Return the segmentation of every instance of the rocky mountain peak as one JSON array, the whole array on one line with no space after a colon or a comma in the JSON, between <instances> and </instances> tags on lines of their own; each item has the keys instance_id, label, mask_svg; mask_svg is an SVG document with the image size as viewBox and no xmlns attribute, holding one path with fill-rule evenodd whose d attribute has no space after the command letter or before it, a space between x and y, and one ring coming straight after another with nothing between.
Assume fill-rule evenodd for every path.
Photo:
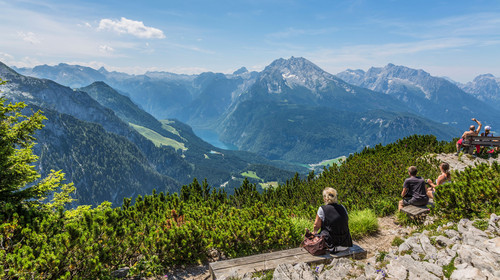
<instances>
[{"instance_id":1,"label":"rocky mountain peak","mask_svg":"<svg viewBox=\"0 0 500 280\"><path fill-rule=\"evenodd\" d=\"M292 89L299 87L304 87L313 92L317 92L326 88L329 83L333 82L338 83L337 78L331 74L328 73L313 63L306 59L301 57L297 58L292 56L290 59L285 59L281 58L274 61L261 72L260 82L261 81L268 83L268 91L272 93L280 93L282 89L282 83Z\"/></svg>"},{"instance_id":2,"label":"rocky mountain peak","mask_svg":"<svg viewBox=\"0 0 500 280\"><path fill-rule=\"evenodd\" d=\"M483 74L476 77L473 81L468 83L464 85L460 85L461 89L470 94L471 94L480 100L486 102L495 106L500 106L500 79L491 74Z\"/></svg>"},{"instance_id":3,"label":"rocky mountain peak","mask_svg":"<svg viewBox=\"0 0 500 280\"><path fill-rule=\"evenodd\" d=\"M247 73L249 72L247 68L246 67L242 67L240 68L232 73L234 74L232 75L238 75L242 74Z\"/></svg>"}]
</instances>

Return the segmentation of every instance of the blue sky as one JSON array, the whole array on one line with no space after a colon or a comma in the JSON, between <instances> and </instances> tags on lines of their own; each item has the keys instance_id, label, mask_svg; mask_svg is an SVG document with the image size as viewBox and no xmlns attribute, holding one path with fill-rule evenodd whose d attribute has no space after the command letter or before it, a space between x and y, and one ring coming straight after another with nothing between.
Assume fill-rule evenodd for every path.
<instances>
[{"instance_id":1,"label":"blue sky","mask_svg":"<svg viewBox=\"0 0 500 280\"><path fill-rule=\"evenodd\" d=\"M314 1L257 0L247 1L192 1L188 0L152 1L79 0L51 1L46 0L8 1L0 0L0 60L10 66L27 67L43 64L53 65L62 62L138 74L151 70L190 74L208 71L230 73L243 66L259 71L277 58L305 57L333 75L348 68L367 70L371 66L380 67L390 63L424 70L436 76L447 76L459 82L471 81L477 75L487 73L500 77L500 0L441 1L437 0L401 1L376 0L370 1Z\"/></svg>"}]
</instances>

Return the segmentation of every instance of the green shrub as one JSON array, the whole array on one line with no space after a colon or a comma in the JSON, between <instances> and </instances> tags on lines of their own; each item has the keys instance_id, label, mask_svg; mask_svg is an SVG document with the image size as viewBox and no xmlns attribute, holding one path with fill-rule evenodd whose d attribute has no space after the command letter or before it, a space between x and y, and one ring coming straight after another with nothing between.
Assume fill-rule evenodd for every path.
<instances>
[{"instance_id":1,"label":"green shrub","mask_svg":"<svg viewBox=\"0 0 500 280\"><path fill-rule=\"evenodd\" d=\"M292 225L292 238L298 240L302 241L303 237L305 233L305 229L307 228L311 231L313 231L314 222L309 219L295 217L291 219Z\"/></svg>"},{"instance_id":2,"label":"green shrub","mask_svg":"<svg viewBox=\"0 0 500 280\"><path fill-rule=\"evenodd\" d=\"M452 183L446 184L436 189L434 213L438 215L442 218L447 218L451 220L458 220L462 218L484 218L488 217L489 213L500 213L500 166L497 162L493 162L491 166L484 164L479 165L475 167L468 167L462 172L454 176Z\"/></svg>"},{"instance_id":3,"label":"green shrub","mask_svg":"<svg viewBox=\"0 0 500 280\"><path fill-rule=\"evenodd\" d=\"M369 209L363 210L356 210L350 213L349 218L349 226L352 238L354 239L358 239L364 236L372 234L377 232L379 227L378 220L373 210Z\"/></svg>"}]
</instances>

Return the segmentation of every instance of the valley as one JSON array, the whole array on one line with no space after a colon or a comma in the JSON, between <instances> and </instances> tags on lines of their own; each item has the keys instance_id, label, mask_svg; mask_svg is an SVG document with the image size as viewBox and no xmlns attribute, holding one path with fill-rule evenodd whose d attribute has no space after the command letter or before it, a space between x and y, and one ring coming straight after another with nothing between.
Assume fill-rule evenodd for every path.
<instances>
[{"instance_id":1,"label":"valley","mask_svg":"<svg viewBox=\"0 0 500 280\"><path fill-rule=\"evenodd\" d=\"M297 172L304 177L312 170L319 174L325 165L333 164L335 158L342 157L379 144L384 145L413 134L433 134L440 140L449 140L460 135L469 118L477 116L486 124L495 126L499 112L474 96L446 80L431 76L425 72L391 64L383 68L373 68L365 72L361 70L350 70L334 75L326 72L306 59L292 57L288 59L277 59L261 72L250 72L244 67L231 74L205 73L198 75L186 75L161 72L149 72L142 75L133 75L67 64L10 69L3 64L0 77L10 82L2 87L3 95L14 101L23 101L45 111L75 117L81 124L94 123L103 126L103 133L112 133L126 138L131 147L139 150L143 161L152 174L140 176L163 178L169 182L167 189L171 192L179 191L181 186L190 183L195 177L199 180L207 179L210 185L221 188L230 193L241 184L245 177L262 188L282 184ZM41 148L35 150L41 157L39 167L43 172L53 169L65 169L69 176L81 190L96 188L99 179L82 179L91 168L83 167L84 172L77 176L74 166L76 158L61 156L75 151L77 140L67 140L59 152L54 144L65 139L59 131L68 124L56 123L50 117L45 128L61 136L61 140L49 142L49 133L40 133ZM78 162L95 162L103 171L111 167L92 159L115 156L83 153ZM113 204L120 205L123 198L149 192L128 190L112 198ZM88 199L86 194L81 194L79 203L97 204L105 198L93 195ZM127 172L118 171L108 179L116 183L101 182L111 189L119 188L117 178ZM162 183L151 183L145 190L155 188L163 190ZM88 137L76 134L71 137Z\"/></svg>"}]
</instances>

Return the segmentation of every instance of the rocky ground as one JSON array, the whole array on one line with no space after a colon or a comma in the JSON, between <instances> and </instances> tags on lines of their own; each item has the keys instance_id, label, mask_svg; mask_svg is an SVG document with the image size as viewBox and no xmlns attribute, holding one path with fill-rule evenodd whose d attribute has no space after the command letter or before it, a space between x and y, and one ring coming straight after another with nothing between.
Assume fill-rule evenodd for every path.
<instances>
[{"instance_id":1,"label":"rocky ground","mask_svg":"<svg viewBox=\"0 0 500 280\"><path fill-rule=\"evenodd\" d=\"M500 216L492 214L488 221L471 221L464 219L458 223L450 223L445 226L440 226L434 231L425 231L421 233L415 233L401 240L400 246L392 246L386 251L380 251L366 260L355 261L345 258L333 260L330 264L311 267L303 263L295 265L285 264L279 265L273 273L273 279L283 280L302 279L308 280L339 279L426 279L480 280L478 279L500 279ZM251 275L246 275L241 279L248 280L254 280ZM485 230L478 229L488 226Z\"/></svg>"},{"instance_id":2,"label":"rocky ground","mask_svg":"<svg viewBox=\"0 0 500 280\"><path fill-rule=\"evenodd\" d=\"M446 162L450 164L450 171L462 171L468 166L474 166L482 163L486 163L490 164L494 161L500 162L500 158L493 158L485 159L465 154L458 156L454 154L439 154L435 155L437 159L443 162Z\"/></svg>"}]
</instances>

